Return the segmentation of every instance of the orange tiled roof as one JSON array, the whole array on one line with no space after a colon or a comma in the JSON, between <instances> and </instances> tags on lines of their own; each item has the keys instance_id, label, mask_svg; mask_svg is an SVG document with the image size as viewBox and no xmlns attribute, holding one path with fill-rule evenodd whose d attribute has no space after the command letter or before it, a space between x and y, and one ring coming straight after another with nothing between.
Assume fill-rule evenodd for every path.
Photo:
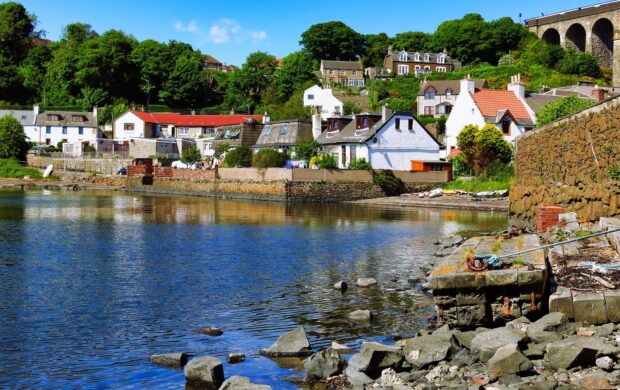
<instances>
[{"instance_id":1,"label":"orange tiled roof","mask_svg":"<svg viewBox=\"0 0 620 390\"><path fill-rule=\"evenodd\" d=\"M483 89L485 88L475 91L473 97L475 102L484 117L496 117L498 111L506 109L509 110L513 117L517 119L532 119L529 113L523 103L513 91L492 89Z\"/></svg>"}]
</instances>

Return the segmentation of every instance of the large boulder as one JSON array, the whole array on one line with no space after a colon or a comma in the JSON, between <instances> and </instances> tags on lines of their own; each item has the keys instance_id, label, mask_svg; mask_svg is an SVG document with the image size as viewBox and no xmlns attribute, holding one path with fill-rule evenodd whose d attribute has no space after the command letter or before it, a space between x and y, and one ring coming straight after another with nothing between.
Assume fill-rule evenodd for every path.
<instances>
[{"instance_id":1,"label":"large boulder","mask_svg":"<svg viewBox=\"0 0 620 390\"><path fill-rule=\"evenodd\" d=\"M241 376L233 376L228 379L222 383L221 387L219 387L219 390L272 390L271 386L267 385L259 385L251 383L249 378Z\"/></svg>"},{"instance_id":2,"label":"large boulder","mask_svg":"<svg viewBox=\"0 0 620 390\"><path fill-rule=\"evenodd\" d=\"M533 330L546 331L556 331L563 330L566 326L568 322L568 318L564 313L560 312L552 312L542 317L538 320L536 322L532 323L527 326L527 331Z\"/></svg>"},{"instance_id":3,"label":"large boulder","mask_svg":"<svg viewBox=\"0 0 620 390\"><path fill-rule=\"evenodd\" d=\"M218 389L224 381L224 370L222 364L218 358L210 356L205 356L192 359L185 367L184 370L186 382L192 386L199 387L207 390Z\"/></svg>"},{"instance_id":4,"label":"large boulder","mask_svg":"<svg viewBox=\"0 0 620 390\"><path fill-rule=\"evenodd\" d=\"M274 344L267 348L260 350L260 353L265 356L276 357L306 356L312 353L310 344L307 338L304 328L301 326L280 336Z\"/></svg>"},{"instance_id":5,"label":"large boulder","mask_svg":"<svg viewBox=\"0 0 620 390\"><path fill-rule=\"evenodd\" d=\"M497 349L494 355L488 360L488 365L491 376L497 378L512 374L516 374L528 371L533 367L532 362L523 355L520 350L518 344L512 343Z\"/></svg>"},{"instance_id":6,"label":"large boulder","mask_svg":"<svg viewBox=\"0 0 620 390\"><path fill-rule=\"evenodd\" d=\"M349 369L346 371L355 371L362 372L371 378L375 379L379 377L384 369L391 368L396 370L400 370L404 361L403 351L397 347L388 346L373 342L363 343L360 353L354 355L349 361Z\"/></svg>"},{"instance_id":7,"label":"large boulder","mask_svg":"<svg viewBox=\"0 0 620 390\"><path fill-rule=\"evenodd\" d=\"M304 360L304 367L309 378L325 378L338 375L343 371L346 366L346 362L339 354L336 350L329 348L316 353Z\"/></svg>"},{"instance_id":8,"label":"large boulder","mask_svg":"<svg viewBox=\"0 0 620 390\"><path fill-rule=\"evenodd\" d=\"M589 337L571 336L569 337L547 345L546 351L549 364L554 370L563 369L568 369L573 367L580 366L584 368L594 366L597 355L615 355L619 350L617 347L606 344L602 338L598 337Z\"/></svg>"},{"instance_id":9,"label":"large boulder","mask_svg":"<svg viewBox=\"0 0 620 390\"><path fill-rule=\"evenodd\" d=\"M434 334L413 338L404 346L404 354L407 361L416 368L423 368L433 363L449 359L453 353L455 353L457 349L454 341L452 332L435 332Z\"/></svg>"},{"instance_id":10,"label":"large boulder","mask_svg":"<svg viewBox=\"0 0 620 390\"><path fill-rule=\"evenodd\" d=\"M185 353L167 353L165 354L158 354L150 355L149 358L150 363L170 368L178 369L182 369L187 363L189 354Z\"/></svg>"},{"instance_id":11,"label":"large boulder","mask_svg":"<svg viewBox=\"0 0 620 390\"><path fill-rule=\"evenodd\" d=\"M478 333L471 342L471 350L472 354L478 354L479 359L484 362L486 362L494 355L498 348L510 344L514 343L518 344L523 342L528 339L526 333L514 328L502 327Z\"/></svg>"}]
</instances>

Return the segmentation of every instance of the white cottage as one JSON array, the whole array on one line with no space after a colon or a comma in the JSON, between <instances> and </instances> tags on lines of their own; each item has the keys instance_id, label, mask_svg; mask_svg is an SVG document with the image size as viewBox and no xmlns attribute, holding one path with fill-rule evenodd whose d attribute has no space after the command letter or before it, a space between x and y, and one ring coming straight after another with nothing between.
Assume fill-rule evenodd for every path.
<instances>
[{"instance_id":1,"label":"white cottage","mask_svg":"<svg viewBox=\"0 0 620 390\"><path fill-rule=\"evenodd\" d=\"M35 120L33 125L28 126L24 126L25 132L31 142L41 143L55 145L62 141L72 144L80 142L97 140L99 134L97 118L97 108L95 107L92 112L56 111L40 111L38 106L34 106L34 112Z\"/></svg>"},{"instance_id":2,"label":"white cottage","mask_svg":"<svg viewBox=\"0 0 620 390\"><path fill-rule=\"evenodd\" d=\"M446 123L446 153L449 154L457 148L457 136L466 125L474 125L482 127L486 124L492 124L502 131L505 140L512 141L520 135L532 129L536 123L535 113L525 100L525 87L520 80L520 76L514 76L506 90L476 88L475 81L468 78L461 80L460 93Z\"/></svg>"},{"instance_id":3,"label":"white cottage","mask_svg":"<svg viewBox=\"0 0 620 390\"><path fill-rule=\"evenodd\" d=\"M326 88L325 89L316 85L309 88L304 91L303 105L306 107L311 107L318 110L323 120L327 120L327 118L342 115L344 112L344 107L342 102L335 97L332 92L332 89Z\"/></svg>"},{"instance_id":4,"label":"white cottage","mask_svg":"<svg viewBox=\"0 0 620 390\"><path fill-rule=\"evenodd\" d=\"M340 168L347 168L353 158L364 158L371 163L373 169L411 170L412 161L439 161L440 143L418 121L411 112L395 112L390 114L385 106L382 114L366 113L359 114L352 118L329 118L326 130L317 137L317 141L323 145L326 152L332 154L337 160Z\"/></svg>"}]
</instances>

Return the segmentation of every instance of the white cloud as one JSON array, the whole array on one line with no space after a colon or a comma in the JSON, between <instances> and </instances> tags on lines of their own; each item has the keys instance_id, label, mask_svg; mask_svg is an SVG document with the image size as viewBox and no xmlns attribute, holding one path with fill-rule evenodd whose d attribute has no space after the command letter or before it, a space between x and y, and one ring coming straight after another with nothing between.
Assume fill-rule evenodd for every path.
<instances>
[{"instance_id":1,"label":"white cloud","mask_svg":"<svg viewBox=\"0 0 620 390\"><path fill-rule=\"evenodd\" d=\"M251 38L254 43L264 40L267 38L267 34L265 31L259 30L260 31L255 31L251 32Z\"/></svg>"},{"instance_id":2,"label":"white cloud","mask_svg":"<svg viewBox=\"0 0 620 390\"><path fill-rule=\"evenodd\" d=\"M177 21L174 25L174 27L177 31L194 33L198 31L198 26L196 22L194 21L189 22L187 25L183 25L180 21Z\"/></svg>"},{"instance_id":3,"label":"white cloud","mask_svg":"<svg viewBox=\"0 0 620 390\"><path fill-rule=\"evenodd\" d=\"M217 44L222 43L226 43L230 41L232 37L237 38L241 31L239 23L232 19L223 19L213 24L209 30L209 40L212 42Z\"/></svg>"}]
</instances>

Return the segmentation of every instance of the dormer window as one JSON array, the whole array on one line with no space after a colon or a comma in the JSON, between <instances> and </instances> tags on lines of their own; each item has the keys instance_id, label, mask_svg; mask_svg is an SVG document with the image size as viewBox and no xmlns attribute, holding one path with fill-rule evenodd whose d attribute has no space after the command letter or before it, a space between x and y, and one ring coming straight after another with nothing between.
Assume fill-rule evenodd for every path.
<instances>
[{"instance_id":1,"label":"dormer window","mask_svg":"<svg viewBox=\"0 0 620 390\"><path fill-rule=\"evenodd\" d=\"M426 89L424 93L424 99L427 100L431 100L435 99L436 94L436 90L432 87L430 87Z\"/></svg>"},{"instance_id":2,"label":"dormer window","mask_svg":"<svg viewBox=\"0 0 620 390\"><path fill-rule=\"evenodd\" d=\"M60 121L60 115L58 114L47 114L47 120L50 121Z\"/></svg>"},{"instance_id":3,"label":"dormer window","mask_svg":"<svg viewBox=\"0 0 620 390\"><path fill-rule=\"evenodd\" d=\"M408 56L406 51L402 51L400 54L400 61L406 61L408 60Z\"/></svg>"},{"instance_id":4,"label":"dormer window","mask_svg":"<svg viewBox=\"0 0 620 390\"><path fill-rule=\"evenodd\" d=\"M445 63L445 56L444 54L440 54L437 58L437 62L441 64Z\"/></svg>"},{"instance_id":5,"label":"dormer window","mask_svg":"<svg viewBox=\"0 0 620 390\"><path fill-rule=\"evenodd\" d=\"M84 116L80 115L72 115L72 121L75 122L84 122Z\"/></svg>"},{"instance_id":6,"label":"dormer window","mask_svg":"<svg viewBox=\"0 0 620 390\"><path fill-rule=\"evenodd\" d=\"M420 61L420 54L416 52L414 55L414 61Z\"/></svg>"},{"instance_id":7,"label":"dormer window","mask_svg":"<svg viewBox=\"0 0 620 390\"><path fill-rule=\"evenodd\" d=\"M430 56L427 52L424 56L424 60L425 62L429 62L430 60Z\"/></svg>"},{"instance_id":8,"label":"dormer window","mask_svg":"<svg viewBox=\"0 0 620 390\"><path fill-rule=\"evenodd\" d=\"M453 92L451 89L447 89L449 90L446 90L446 99L451 99Z\"/></svg>"}]
</instances>

